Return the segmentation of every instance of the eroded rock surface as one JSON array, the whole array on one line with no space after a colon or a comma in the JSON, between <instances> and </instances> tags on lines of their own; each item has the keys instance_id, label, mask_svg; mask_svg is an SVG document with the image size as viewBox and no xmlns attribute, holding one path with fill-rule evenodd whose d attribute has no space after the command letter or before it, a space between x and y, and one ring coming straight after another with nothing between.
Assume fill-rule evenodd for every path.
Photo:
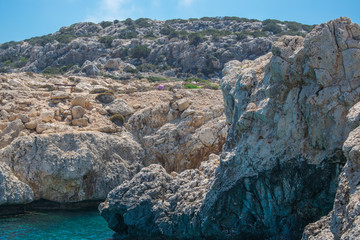
<instances>
[{"instance_id":1,"label":"eroded rock surface","mask_svg":"<svg viewBox=\"0 0 360 240\"><path fill-rule=\"evenodd\" d=\"M353 106L360 101L360 82L358 73L360 34L360 27L346 18L340 18L317 27L304 39L300 37L283 37L274 45L272 53L252 61L233 61L227 64L223 72L222 87L226 109L227 121L230 125L224 151L213 180L208 182L211 187L205 198L199 196L186 209L193 207L199 211L188 211L179 209L174 213L168 214L166 205L156 205L162 195L153 195L136 188L135 182L129 187L129 183L120 186L109 195L107 200L101 207L104 217L110 220L110 226L123 237L143 236L152 237L159 236L179 238L250 239L299 239L306 224L325 215L331 210L335 195L339 172L346 161L347 152L341 150L348 135L356 126L356 114L351 116L352 121L350 125L347 117ZM134 219L132 212L133 200L128 194L118 195L123 189L132 187L132 195L140 194L144 200L142 208L147 210L147 225L141 224L142 215ZM117 218L117 222L108 217L108 209ZM158 213L162 211L167 216L166 221ZM199 208L197 199L202 203ZM157 181L150 180L150 185ZM179 225L178 218L183 219Z\"/></svg>"}]
</instances>

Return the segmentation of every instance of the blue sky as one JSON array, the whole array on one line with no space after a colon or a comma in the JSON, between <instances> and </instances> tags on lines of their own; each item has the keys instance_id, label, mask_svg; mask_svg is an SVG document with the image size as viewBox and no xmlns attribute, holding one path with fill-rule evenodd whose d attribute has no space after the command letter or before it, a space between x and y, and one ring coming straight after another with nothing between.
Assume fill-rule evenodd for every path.
<instances>
[{"instance_id":1,"label":"blue sky","mask_svg":"<svg viewBox=\"0 0 360 240\"><path fill-rule=\"evenodd\" d=\"M275 19L292 21L296 21L307 24L318 24L342 16L346 16L351 18L353 22L360 23L360 13L359 15L360 4L360 0L301 0L297 1L283 0L0 0L0 43L13 40L17 41L54 32L63 26L68 26L74 23L86 21L99 22L103 20L123 20L129 17L135 19L142 17L146 17L160 20L178 18L202 17L207 16L213 17L218 16L234 16L250 18L254 18L262 20L270 18Z\"/></svg>"}]
</instances>

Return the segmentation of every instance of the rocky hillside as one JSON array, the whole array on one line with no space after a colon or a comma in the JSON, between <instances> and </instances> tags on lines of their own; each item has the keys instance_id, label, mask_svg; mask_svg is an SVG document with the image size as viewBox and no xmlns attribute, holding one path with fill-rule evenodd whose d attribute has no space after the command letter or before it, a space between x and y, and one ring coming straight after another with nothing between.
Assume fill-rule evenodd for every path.
<instances>
[{"instance_id":1,"label":"rocky hillside","mask_svg":"<svg viewBox=\"0 0 360 240\"><path fill-rule=\"evenodd\" d=\"M186 169L199 167L202 161L207 160L211 154L220 152L225 141L227 129L221 91L208 89L189 89L180 81L162 83L163 89L159 90L159 84L150 82L146 80L120 81L104 77L84 77L46 76L42 74L24 73L0 74L0 208L8 208L9 205L22 204L42 199L63 203L105 199L108 192L126 180L130 179L144 167L154 163L161 164L168 173L176 174Z\"/></svg>"},{"instance_id":2,"label":"rocky hillside","mask_svg":"<svg viewBox=\"0 0 360 240\"><path fill-rule=\"evenodd\" d=\"M318 26L303 38L298 36L283 36L273 45L272 52L254 60L232 61L225 65L221 84L226 110L226 121L230 126L220 162L213 156L209 162L204 162L199 169L185 171L179 175L170 175L162 167L152 165L143 169L131 180L125 182L110 192L106 201L100 205L100 211L119 238L139 236L146 238L159 237L182 239L300 239L306 225L328 214L319 221L306 227L303 239L357 239L359 235L359 190L359 149L360 53L360 27L345 17Z\"/></svg>"},{"instance_id":3,"label":"rocky hillside","mask_svg":"<svg viewBox=\"0 0 360 240\"><path fill-rule=\"evenodd\" d=\"M275 20L260 21L234 17L212 18L205 18L198 19L158 21L143 18L135 20L128 19L121 21L95 23L79 23L66 27L61 28L58 32L44 36L36 37L19 42L10 42L0 45L0 72L30 72L53 74L67 74L83 76L103 75L119 79L141 78L141 76L156 75L174 78L186 78L192 76L196 76L200 78L220 78L223 65L230 60L254 59L270 51L273 41L282 35L305 35L313 27L294 22L282 22Z\"/></svg>"}]
</instances>

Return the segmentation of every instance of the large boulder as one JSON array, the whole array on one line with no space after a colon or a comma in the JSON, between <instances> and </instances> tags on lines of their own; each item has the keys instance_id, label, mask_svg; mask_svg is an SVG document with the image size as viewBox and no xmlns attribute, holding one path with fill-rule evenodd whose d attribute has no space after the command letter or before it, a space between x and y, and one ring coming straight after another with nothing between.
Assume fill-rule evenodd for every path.
<instances>
[{"instance_id":1,"label":"large boulder","mask_svg":"<svg viewBox=\"0 0 360 240\"><path fill-rule=\"evenodd\" d=\"M21 181L25 184L29 185L34 193L34 199L44 199L59 202L75 202L87 200L95 200L104 199L109 191L119 185L125 180L132 178L139 170L143 165L144 152L140 145L134 140L130 134L119 136L113 136L102 133L90 132L83 132L79 133L73 133L42 135L19 138L10 145L0 151L0 162L6 163L17 177Z\"/></svg>"},{"instance_id":2,"label":"large boulder","mask_svg":"<svg viewBox=\"0 0 360 240\"><path fill-rule=\"evenodd\" d=\"M25 129L25 127L22 122L21 119L16 119L18 120L13 121L8 125L4 128L0 134L0 149L3 148L11 143L14 139L18 137L21 131Z\"/></svg>"},{"instance_id":3,"label":"large boulder","mask_svg":"<svg viewBox=\"0 0 360 240\"><path fill-rule=\"evenodd\" d=\"M108 220L111 227L122 237L152 237L220 239L299 239L306 225L325 215L331 210L334 200L339 172L345 163L347 153L341 150L348 135L354 128L354 124L348 124L346 117L352 107L360 101L360 82L358 76L358 67L359 59L356 54L360 43L360 27L345 17L318 26L305 38L288 36L280 38L273 48L272 53L252 61L232 61L225 66L221 87L223 91L226 110L226 121L230 126L221 160L213 180L208 181L209 187L201 187L209 190L205 196L200 194L182 208L176 208L176 204L156 204L162 200L163 194L156 194L157 190L142 193L142 188L136 188L138 182L128 182L113 191L101 208L104 217ZM139 213L137 217L132 213L138 209L130 197L141 194L142 209L146 209L146 216ZM132 189L132 196L118 194L127 186ZM189 196L185 194L176 200L181 202ZM157 183L158 178L151 178L149 185ZM144 216L152 231L143 225ZM107 208L117 219L117 223L108 213ZM203 141L208 138L209 134L203 133ZM354 210L354 217L359 214ZM189 183L185 179L183 184Z\"/></svg>"}]
</instances>

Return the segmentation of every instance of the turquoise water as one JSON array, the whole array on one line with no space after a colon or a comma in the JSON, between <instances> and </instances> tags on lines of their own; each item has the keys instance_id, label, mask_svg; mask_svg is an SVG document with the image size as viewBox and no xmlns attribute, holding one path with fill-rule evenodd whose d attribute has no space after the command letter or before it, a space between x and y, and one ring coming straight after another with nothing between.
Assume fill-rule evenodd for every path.
<instances>
[{"instance_id":1,"label":"turquoise water","mask_svg":"<svg viewBox=\"0 0 360 240\"><path fill-rule=\"evenodd\" d=\"M0 240L9 240L7 239L16 240L83 240L92 239L97 240L112 239L113 232L107 227L107 223L99 214L97 210L91 210L89 211L62 211L40 212L34 212L27 214L20 215L12 217L0 217Z\"/></svg>"}]
</instances>

